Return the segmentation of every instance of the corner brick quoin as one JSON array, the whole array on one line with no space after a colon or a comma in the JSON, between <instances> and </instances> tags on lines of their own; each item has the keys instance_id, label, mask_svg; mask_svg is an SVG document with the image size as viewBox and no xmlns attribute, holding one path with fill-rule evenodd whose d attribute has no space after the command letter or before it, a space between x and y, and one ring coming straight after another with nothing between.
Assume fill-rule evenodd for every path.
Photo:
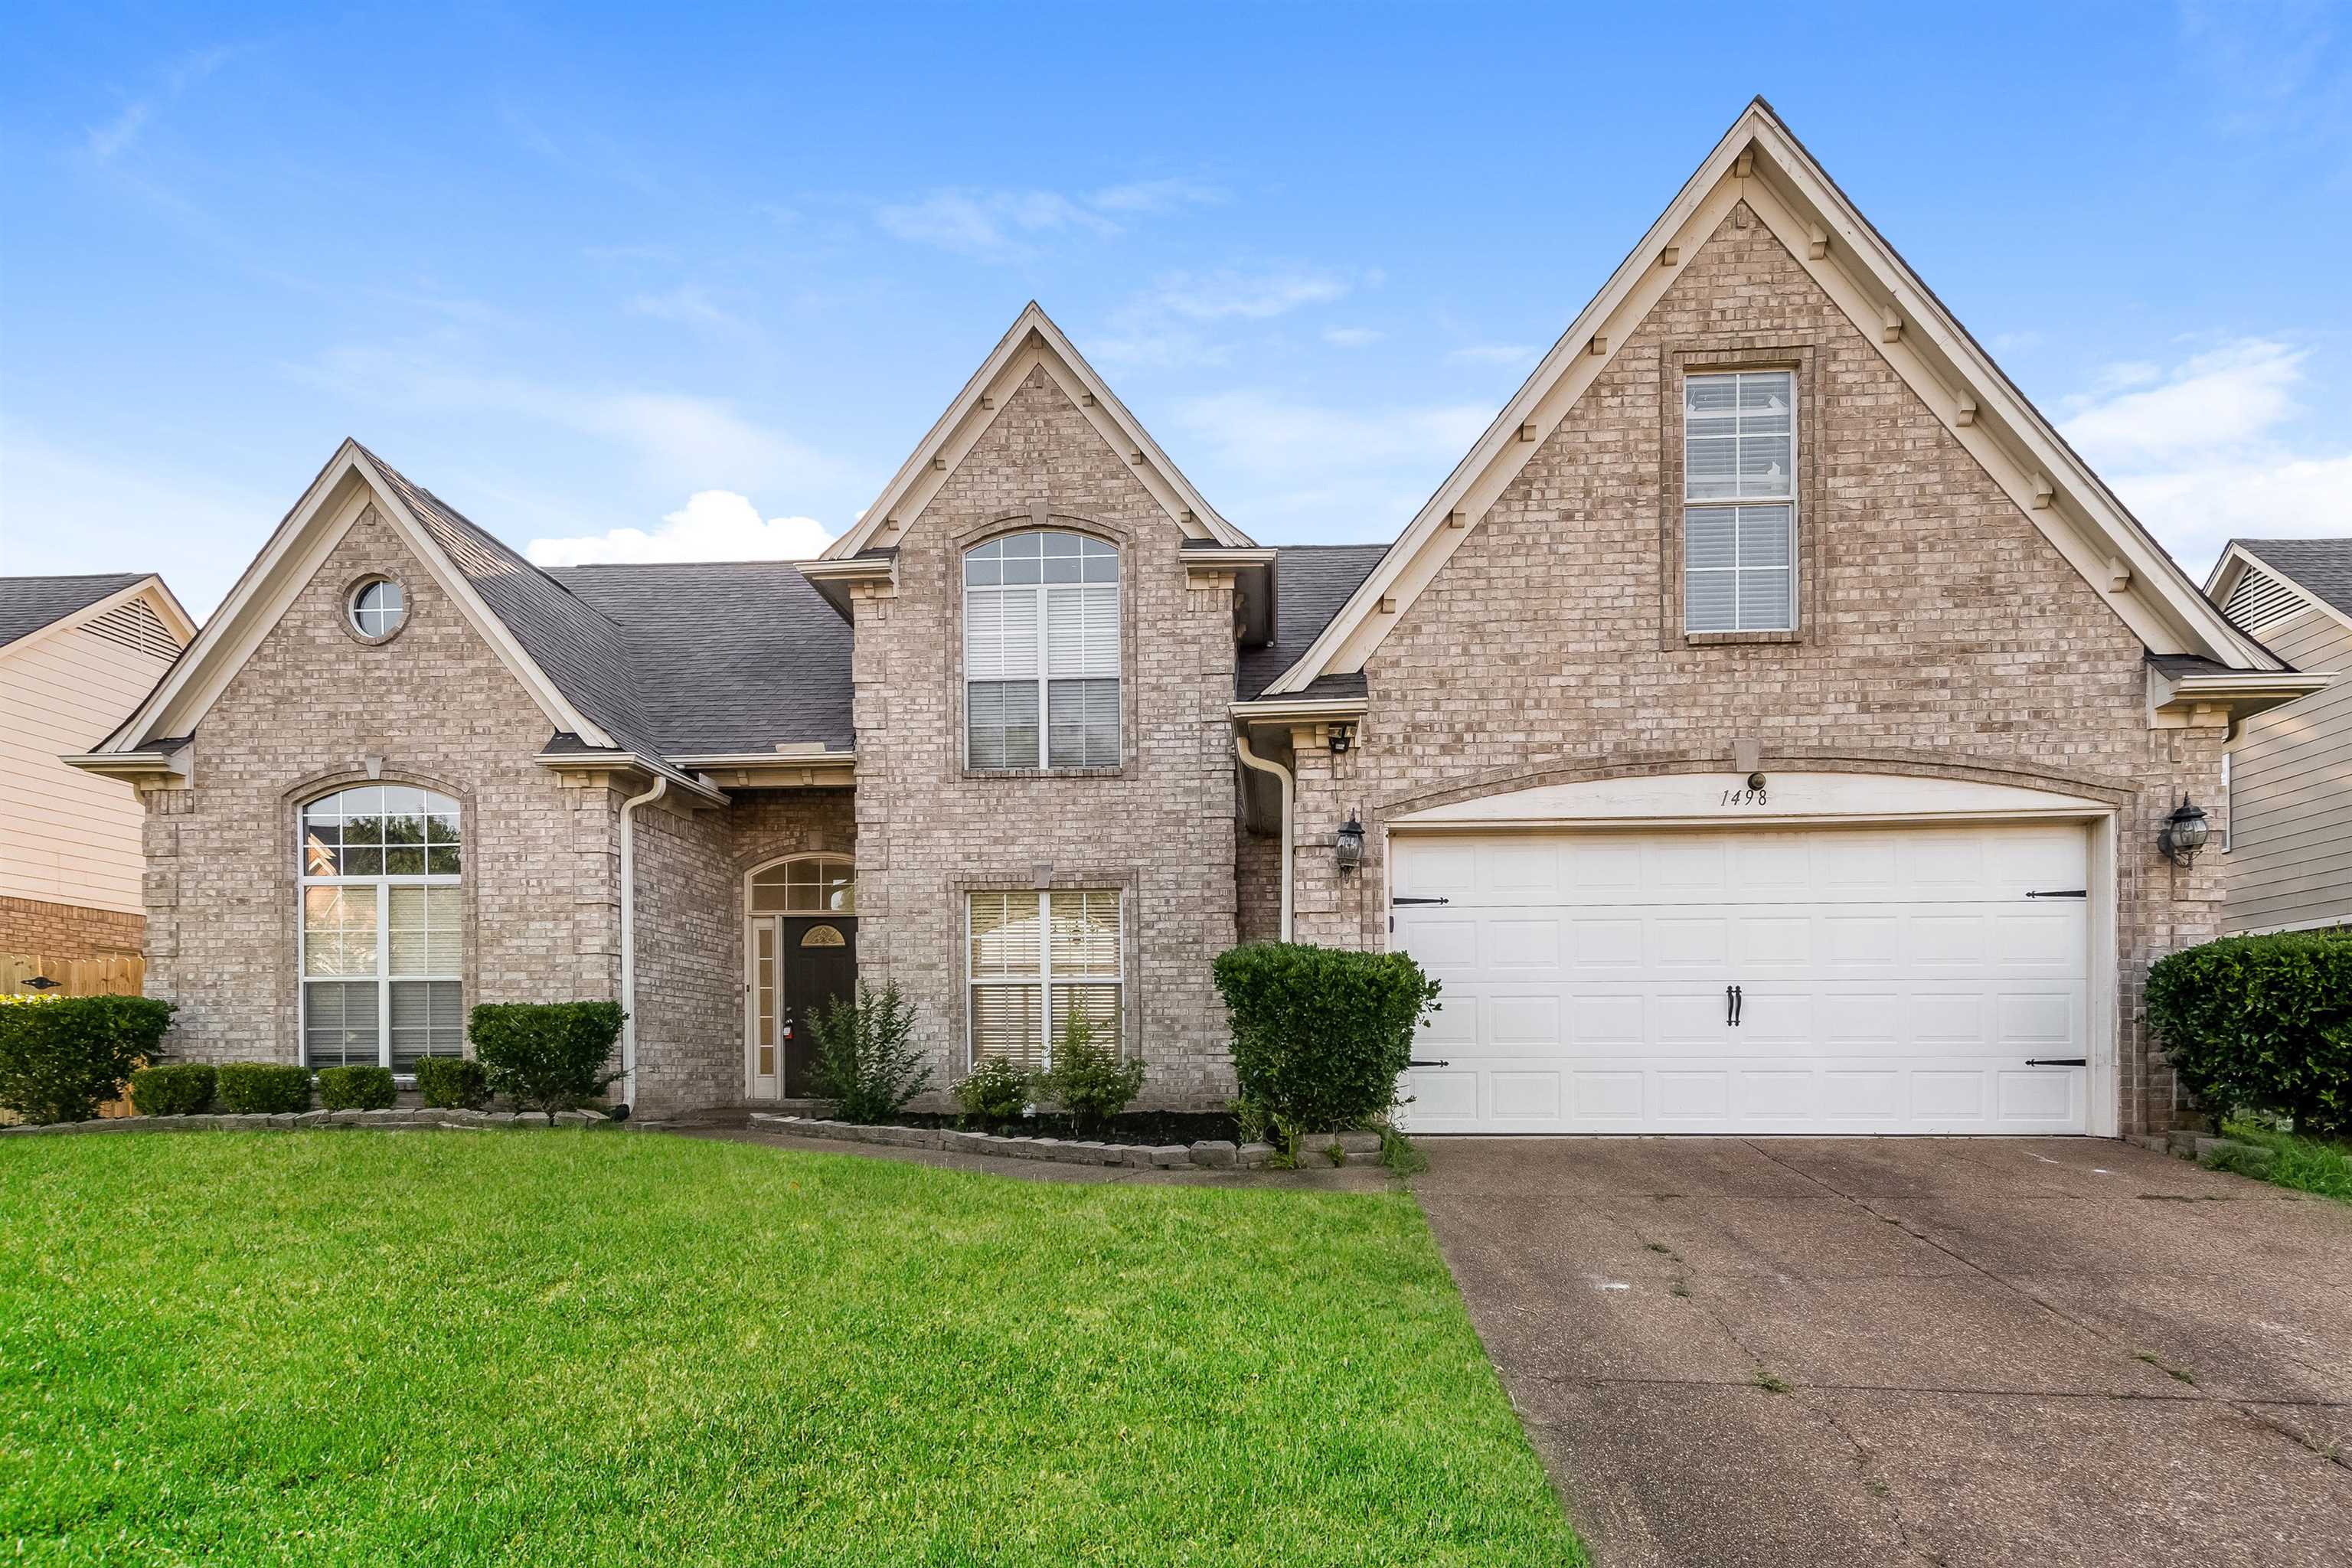
<instances>
[{"instance_id":1,"label":"corner brick quoin","mask_svg":"<svg viewBox=\"0 0 2352 1568\"><path fill-rule=\"evenodd\" d=\"M1734 204L1567 410L1515 452L1525 466L1461 528L1427 586L1389 600L1387 635L1360 670L1368 710L1344 732L1312 720L1254 730L1253 744L1295 774L1297 940L1374 951L1390 946L1389 825L1401 813L1536 782L1725 770L1744 744L1764 765L2064 786L2116 811L2111 963L2119 1131L2161 1138L2189 1111L2146 1025L2141 986L2156 957L2221 934L2221 857L2178 868L2155 850L2158 825L2181 795L2217 801L2226 726L2151 727L2144 648L2105 589L2084 579L1895 369L1875 326L1858 330L1754 211ZM743 905L751 870L790 854L854 858L857 973L909 999L932 1084L910 1110L944 1111L971 1061L966 899L976 889L1116 889L1123 897L1122 1049L1147 1064L1139 1109L1220 1108L1235 1093L1227 1017L1210 974L1217 952L1279 931L1279 845L1234 757L1239 575L1204 569L1145 443L1108 439L1107 403L1043 362L996 383L977 435L921 454L927 497L890 545L888 581L856 584L835 679L856 739L855 785L742 784L710 767L724 806L679 790L635 814L636 1117L778 1109L751 1097L746 1037L757 1003ZM373 778L427 786L460 802L465 845L460 978L467 1005L620 996L621 809L648 776L633 765L556 772L536 760L557 726L381 500L360 513L226 679L169 773L143 780L146 910L87 931L145 952L148 992L178 1005L166 1050L184 1060L302 1062L299 810L319 794ZM1083 775L965 770L962 552L1043 520L1113 542L1120 556L1120 755ZM1680 374L1762 355L1799 365L1800 633L1761 642L1691 644L1677 633ZM409 617L394 637L362 641L345 626L344 593L371 574L403 583ZM1343 877L1328 846L1351 814L1368 828L1361 869ZM728 673L737 685L818 676L761 668ZM763 761L782 741L740 742Z\"/></svg>"}]
</instances>

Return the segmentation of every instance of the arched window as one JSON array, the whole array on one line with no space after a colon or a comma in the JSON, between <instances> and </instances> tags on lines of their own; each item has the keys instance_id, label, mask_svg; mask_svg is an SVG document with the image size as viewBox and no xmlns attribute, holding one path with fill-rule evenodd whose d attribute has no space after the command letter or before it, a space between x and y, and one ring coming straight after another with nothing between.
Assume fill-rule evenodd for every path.
<instances>
[{"instance_id":1,"label":"arched window","mask_svg":"<svg viewBox=\"0 0 2352 1568\"><path fill-rule=\"evenodd\" d=\"M755 913L826 913L848 915L856 914L856 880L854 861L848 856L812 855L793 858L754 872L750 883L750 911Z\"/></svg>"},{"instance_id":2,"label":"arched window","mask_svg":"<svg viewBox=\"0 0 2352 1568\"><path fill-rule=\"evenodd\" d=\"M337 792L308 805L302 811L300 960L303 1053L310 1066L383 1065L407 1074L423 1056L459 1056L463 1052L461 835L459 803L445 795L404 784L367 784Z\"/></svg>"},{"instance_id":3,"label":"arched window","mask_svg":"<svg viewBox=\"0 0 2352 1568\"><path fill-rule=\"evenodd\" d=\"M1118 552L1108 543L1076 533L1041 531L996 539L970 550L964 555L967 767L982 771L1117 766L1120 760L1120 624Z\"/></svg>"}]
</instances>

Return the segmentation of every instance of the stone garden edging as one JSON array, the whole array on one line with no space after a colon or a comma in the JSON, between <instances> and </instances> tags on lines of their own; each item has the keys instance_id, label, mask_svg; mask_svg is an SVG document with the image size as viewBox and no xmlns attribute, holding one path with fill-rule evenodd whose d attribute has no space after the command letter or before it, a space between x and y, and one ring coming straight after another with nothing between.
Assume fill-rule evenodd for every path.
<instances>
[{"instance_id":1,"label":"stone garden edging","mask_svg":"<svg viewBox=\"0 0 2352 1568\"><path fill-rule=\"evenodd\" d=\"M396 1109L371 1110L313 1110L299 1113L234 1113L102 1118L73 1122L20 1124L0 1127L0 1136L90 1134L142 1131L292 1131L322 1128L476 1130L573 1128L620 1128L626 1124L589 1111L538 1112L495 1112L436 1109Z\"/></svg>"},{"instance_id":2,"label":"stone garden edging","mask_svg":"<svg viewBox=\"0 0 2352 1568\"><path fill-rule=\"evenodd\" d=\"M1275 1152L1270 1143L1213 1140L1183 1144L1143 1145L1041 1137L1016 1137L956 1130L863 1124L796 1115L753 1112L749 1119L753 1129L834 1141L1076 1164L1146 1169L1203 1167L1266 1170ZM1331 1164L1327 1150L1336 1137L1347 1164L1378 1163L1381 1140L1375 1132L1312 1136L1301 1141L1299 1167L1312 1169Z\"/></svg>"}]
</instances>

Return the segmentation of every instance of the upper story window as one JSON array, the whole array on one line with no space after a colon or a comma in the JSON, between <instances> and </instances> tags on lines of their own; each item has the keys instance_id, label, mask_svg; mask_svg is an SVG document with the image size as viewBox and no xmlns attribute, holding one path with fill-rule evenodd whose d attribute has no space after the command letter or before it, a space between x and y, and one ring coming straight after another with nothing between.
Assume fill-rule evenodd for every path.
<instances>
[{"instance_id":1,"label":"upper story window","mask_svg":"<svg viewBox=\"0 0 2352 1568\"><path fill-rule=\"evenodd\" d=\"M1787 631L1795 629L1795 376L1790 371L1691 374L1685 379L1685 621L1689 633Z\"/></svg>"},{"instance_id":2,"label":"upper story window","mask_svg":"<svg viewBox=\"0 0 2352 1568\"><path fill-rule=\"evenodd\" d=\"M382 1065L405 1074L423 1055L458 1056L463 1051L461 842L459 804L446 795L406 785L367 784L312 801L302 812L300 862L301 1023L305 1061L309 1066Z\"/></svg>"},{"instance_id":3,"label":"upper story window","mask_svg":"<svg viewBox=\"0 0 2352 1568\"><path fill-rule=\"evenodd\" d=\"M1040 531L992 540L965 552L964 574L966 764L972 770L1113 767L1120 763L1120 624L1118 552L1108 543L1070 532Z\"/></svg>"},{"instance_id":4,"label":"upper story window","mask_svg":"<svg viewBox=\"0 0 2352 1568\"><path fill-rule=\"evenodd\" d=\"M362 637L378 641L397 631L406 616L404 590L398 582L386 578L372 578L359 584L352 594L349 605L351 625Z\"/></svg>"}]
</instances>

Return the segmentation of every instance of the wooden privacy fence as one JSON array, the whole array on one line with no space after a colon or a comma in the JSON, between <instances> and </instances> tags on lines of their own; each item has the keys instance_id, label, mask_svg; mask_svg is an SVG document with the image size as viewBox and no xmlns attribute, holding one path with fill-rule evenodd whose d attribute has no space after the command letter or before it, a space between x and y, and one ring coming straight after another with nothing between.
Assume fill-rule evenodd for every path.
<instances>
[{"instance_id":1,"label":"wooden privacy fence","mask_svg":"<svg viewBox=\"0 0 2352 1568\"><path fill-rule=\"evenodd\" d=\"M81 959L55 958L37 954L0 954L0 994L31 994L40 993L63 995L137 994L142 992L145 965L143 956L137 953L113 953ZM37 986L31 983L41 976L57 983L55 986Z\"/></svg>"}]
</instances>

